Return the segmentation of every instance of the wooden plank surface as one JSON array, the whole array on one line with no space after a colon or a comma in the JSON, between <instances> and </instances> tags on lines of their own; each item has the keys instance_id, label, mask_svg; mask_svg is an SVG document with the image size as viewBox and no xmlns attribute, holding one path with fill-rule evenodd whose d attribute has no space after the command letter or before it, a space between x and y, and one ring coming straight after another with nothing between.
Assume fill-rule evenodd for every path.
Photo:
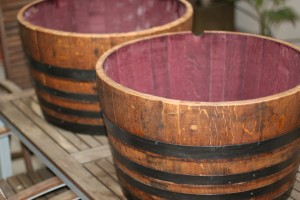
<instances>
[{"instance_id":1,"label":"wooden plank surface","mask_svg":"<svg viewBox=\"0 0 300 200\"><path fill-rule=\"evenodd\" d=\"M0 113L14 126L23 134L26 139L37 148L39 152L46 156L51 163L74 185L84 194L90 199L125 199L120 188L115 170L113 166L113 160L109 148L106 136L94 136L77 134L57 128L49 124L44 120L36 98L34 94L27 91L24 96L20 95L11 96L5 100L0 101ZM41 180L53 176L49 171L41 171L36 175L27 176L23 175L17 178L13 178L8 181L9 185L0 181L0 187L7 188L9 196ZM295 184L288 200L300 200L300 174L298 171ZM43 199L58 199L65 196L74 196L74 193L66 190L63 194L53 195Z\"/></svg>"},{"instance_id":2,"label":"wooden plank surface","mask_svg":"<svg viewBox=\"0 0 300 200\"><path fill-rule=\"evenodd\" d=\"M57 184L57 183L61 183L48 169L44 168L32 173L15 175L7 180L0 180L0 187L2 190L4 194L8 199L24 199L24 194L25 196L27 195L23 192L28 189L27 193L28 194L32 192L36 193L39 189L43 189L39 186L45 187ZM44 200L51 199L57 197L62 197L66 196L66 192L67 190L70 197L72 193L72 199L76 199L76 197L73 192L68 189L67 187L62 187L64 188L57 189L39 197L33 199L40 200ZM22 198L21 198L20 194L17 193L22 192ZM47 180L47 182L43 182L43 181ZM34 186L36 188L31 188ZM28 188L30 187L30 191Z\"/></svg>"},{"instance_id":3,"label":"wooden plank surface","mask_svg":"<svg viewBox=\"0 0 300 200\"><path fill-rule=\"evenodd\" d=\"M26 0L12 1L0 0L0 30L1 34L0 35L2 43L2 48L4 60L4 65L6 73L7 78L17 83L20 87L24 88L28 88L32 86L32 84L29 73L29 64L26 58L24 50L23 52L22 44L19 33L19 29L17 19L17 13L23 6L34 0ZM23 63L21 66L17 63L21 61Z\"/></svg>"},{"instance_id":4,"label":"wooden plank surface","mask_svg":"<svg viewBox=\"0 0 300 200\"><path fill-rule=\"evenodd\" d=\"M7 119L12 124L21 132L23 133L25 138L38 149L38 151L45 155L53 165L71 181L75 185L90 199L116 199L114 194L105 186L100 182L93 176L78 162L74 158L69 155L67 150L62 147L66 147L65 146L58 137L49 136L53 133L48 131L50 125L45 122L39 121L31 121L38 115L23 101L19 99L14 101L1 104L0 107L1 112Z\"/></svg>"}]
</instances>

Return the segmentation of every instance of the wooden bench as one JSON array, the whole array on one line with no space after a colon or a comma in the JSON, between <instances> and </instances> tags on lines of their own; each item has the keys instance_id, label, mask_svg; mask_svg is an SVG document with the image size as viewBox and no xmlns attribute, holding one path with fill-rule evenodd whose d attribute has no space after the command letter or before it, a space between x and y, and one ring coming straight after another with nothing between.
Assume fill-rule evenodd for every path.
<instances>
[{"instance_id":1,"label":"wooden bench","mask_svg":"<svg viewBox=\"0 0 300 200\"><path fill-rule=\"evenodd\" d=\"M20 152L16 152L11 155L9 139L10 135L10 130L6 128L2 122L0 120L0 178L5 178L12 175L11 167L11 156L13 157L12 158L16 158L23 157L24 159L26 168L28 172L33 172L33 169L31 161L31 155L28 151L25 146L21 144L21 150ZM0 94L2 98L8 94L14 94L18 93L22 91L16 84L11 81L7 80L0 80Z\"/></svg>"},{"instance_id":2,"label":"wooden bench","mask_svg":"<svg viewBox=\"0 0 300 200\"><path fill-rule=\"evenodd\" d=\"M2 194L2 196L0 191L0 200L4 199L4 200L8 199L9 200L33 199L44 200L48 199L53 200L69 200L78 199L76 195L72 191L67 188L63 182L47 169L42 169L35 172L26 174L22 174L10 177L6 180L0 180L0 187Z\"/></svg>"},{"instance_id":3,"label":"wooden bench","mask_svg":"<svg viewBox=\"0 0 300 200\"><path fill-rule=\"evenodd\" d=\"M107 138L106 136L96 136L77 134L60 129L51 125L44 120L36 97L33 90L28 90L20 93L7 95L4 97L0 98L0 118L13 133L57 176L73 191L82 199L126 199L123 195L116 176L110 151Z\"/></svg>"}]
</instances>

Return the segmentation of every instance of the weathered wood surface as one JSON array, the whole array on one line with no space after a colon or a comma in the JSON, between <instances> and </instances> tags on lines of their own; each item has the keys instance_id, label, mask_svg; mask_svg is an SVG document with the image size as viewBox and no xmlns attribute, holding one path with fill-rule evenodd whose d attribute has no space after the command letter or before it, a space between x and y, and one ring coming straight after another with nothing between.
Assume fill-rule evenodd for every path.
<instances>
[{"instance_id":1,"label":"weathered wood surface","mask_svg":"<svg viewBox=\"0 0 300 200\"><path fill-rule=\"evenodd\" d=\"M141 40L116 47L100 59L97 66L99 96L110 141L122 185L131 195L137 197L146 196L150 198L163 197L193 199L201 198L214 199L272 199L280 196L291 187L300 161L299 153L300 101L300 53L298 48L283 42L263 37L246 34L222 32L207 32L198 37L189 33L171 34Z\"/></svg>"},{"instance_id":2,"label":"weathered wood surface","mask_svg":"<svg viewBox=\"0 0 300 200\"><path fill-rule=\"evenodd\" d=\"M16 127L30 141L38 148L40 152L47 156L57 167L62 172L85 193L89 195L90 199L125 199L120 188L119 184L113 164L111 153L109 152L108 141L105 136L92 136L80 134L75 134L55 127L49 124L43 119L39 105L37 103L37 98L32 91L29 95L16 95L14 99L11 97L6 103L2 101L0 104L0 113ZM20 183L20 177L9 180L16 187L0 182L0 187L10 195L14 194L19 190L23 190L25 187L23 183ZM298 171L297 176L297 180L291 193L289 200L300 200L300 174ZM28 175L28 178L24 178L23 182L26 183L25 179L29 179L36 184L39 180L49 178L53 176L46 171L42 171L38 176L34 174ZM46 199L56 198L56 196L50 195Z\"/></svg>"},{"instance_id":3,"label":"weathered wood surface","mask_svg":"<svg viewBox=\"0 0 300 200\"><path fill-rule=\"evenodd\" d=\"M30 195L39 193L39 190L44 191L58 185L62 182L54 176L48 169L41 169L35 172L26 174L21 174L10 177L6 180L0 180L0 188L8 200L13 200L28 199L28 197L33 197ZM62 195L67 191L69 191L68 194L70 197L72 194L73 199L77 197L66 187L61 188L53 191L43 195L36 199L39 200L44 200L51 199L54 197Z\"/></svg>"},{"instance_id":4,"label":"weathered wood surface","mask_svg":"<svg viewBox=\"0 0 300 200\"><path fill-rule=\"evenodd\" d=\"M20 131L27 140L37 148L39 152L46 156L51 163L62 173L67 177L69 181L73 184L90 199L125 199L118 184L115 172L113 166L106 136L93 136L81 134L76 134L58 128L50 124L44 120L37 99L33 91L24 91L23 96L18 94L0 102L0 113L8 121Z\"/></svg>"},{"instance_id":5,"label":"weathered wood surface","mask_svg":"<svg viewBox=\"0 0 300 200\"><path fill-rule=\"evenodd\" d=\"M19 29L17 21L17 14L20 9L25 5L33 1L31 0L0 0L0 24L1 40L2 48L4 59L4 65L7 78L13 81L23 88L27 88L33 85L29 73L29 64L23 50L21 41L19 33Z\"/></svg>"},{"instance_id":6,"label":"weathered wood surface","mask_svg":"<svg viewBox=\"0 0 300 200\"><path fill-rule=\"evenodd\" d=\"M138 38L168 32L173 32L191 30L192 24L192 6L184 0L158 1L143 1L139 0L131 1L105 0L99 1L61 1L57 4L50 1L45 2L41 1L30 4L21 10L18 16L20 24L21 35L25 49L31 61L31 70L45 118L51 123L71 131L105 134L104 124L100 112L95 81L95 65L99 57L106 51L112 47L124 42ZM162 11L165 15L156 15ZM106 6L110 8L103 10ZM106 26L107 22L111 25Z\"/></svg>"}]
</instances>

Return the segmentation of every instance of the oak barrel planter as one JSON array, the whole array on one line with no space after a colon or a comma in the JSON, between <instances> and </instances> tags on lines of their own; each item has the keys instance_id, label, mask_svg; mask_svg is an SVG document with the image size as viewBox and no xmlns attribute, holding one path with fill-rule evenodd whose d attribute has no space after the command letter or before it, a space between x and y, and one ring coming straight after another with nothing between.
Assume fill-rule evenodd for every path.
<instances>
[{"instance_id":1,"label":"oak barrel planter","mask_svg":"<svg viewBox=\"0 0 300 200\"><path fill-rule=\"evenodd\" d=\"M247 34L224 32L206 32L200 36L195 36L190 33L167 34L127 43L114 48L101 57L96 66L98 91L110 143L118 176L124 192L131 199L184 199L189 200L198 199L221 200L264 199L284 199L287 191L292 187L299 164L300 86L300 50L289 44L269 38Z\"/></svg>"},{"instance_id":2,"label":"oak barrel planter","mask_svg":"<svg viewBox=\"0 0 300 200\"><path fill-rule=\"evenodd\" d=\"M95 66L99 56L112 47L121 43L138 38L168 32L186 31L192 28L192 7L186 0L170 0L166 1L156 0L149 1L141 0L78 0L74 1L68 0L51 0L46 1L37 1L24 7L18 14L23 45L31 63L31 72L43 114L48 122L71 131L94 134L106 134L98 99L95 78Z\"/></svg>"}]
</instances>

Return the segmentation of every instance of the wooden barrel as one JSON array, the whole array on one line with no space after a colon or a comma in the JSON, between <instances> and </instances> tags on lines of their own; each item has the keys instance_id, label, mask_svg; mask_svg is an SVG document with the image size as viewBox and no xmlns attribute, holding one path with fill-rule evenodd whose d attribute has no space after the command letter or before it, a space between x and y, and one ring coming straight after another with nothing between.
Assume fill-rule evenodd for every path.
<instances>
[{"instance_id":1,"label":"wooden barrel","mask_svg":"<svg viewBox=\"0 0 300 200\"><path fill-rule=\"evenodd\" d=\"M38 1L28 5L19 12L18 17L23 45L31 63L31 72L40 104L46 119L53 124L71 131L94 134L105 133L96 88L95 73L94 69L99 56L112 47L126 41L146 36L169 32L174 32L192 29L192 6L185 0L170 0L166 1L156 0L149 1L139 0L78 0L74 1L68 0L49 0L47 1Z\"/></svg>"},{"instance_id":2,"label":"wooden barrel","mask_svg":"<svg viewBox=\"0 0 300 200\"><path fill-rule=\"evenodd\" d=\"M98 90L118 177L126 195L134 199L183 199L190 200L197 199L220 200L265 199L283 199L286 192L292 187L299 164L300 86L300 50L289 44L269 38L247 34L224 32L206 32L199 37L189 33L165 34L158 37L152 37L128 43L114 48L101 57L96 67Z\"/></svg>"}]
</instances>

